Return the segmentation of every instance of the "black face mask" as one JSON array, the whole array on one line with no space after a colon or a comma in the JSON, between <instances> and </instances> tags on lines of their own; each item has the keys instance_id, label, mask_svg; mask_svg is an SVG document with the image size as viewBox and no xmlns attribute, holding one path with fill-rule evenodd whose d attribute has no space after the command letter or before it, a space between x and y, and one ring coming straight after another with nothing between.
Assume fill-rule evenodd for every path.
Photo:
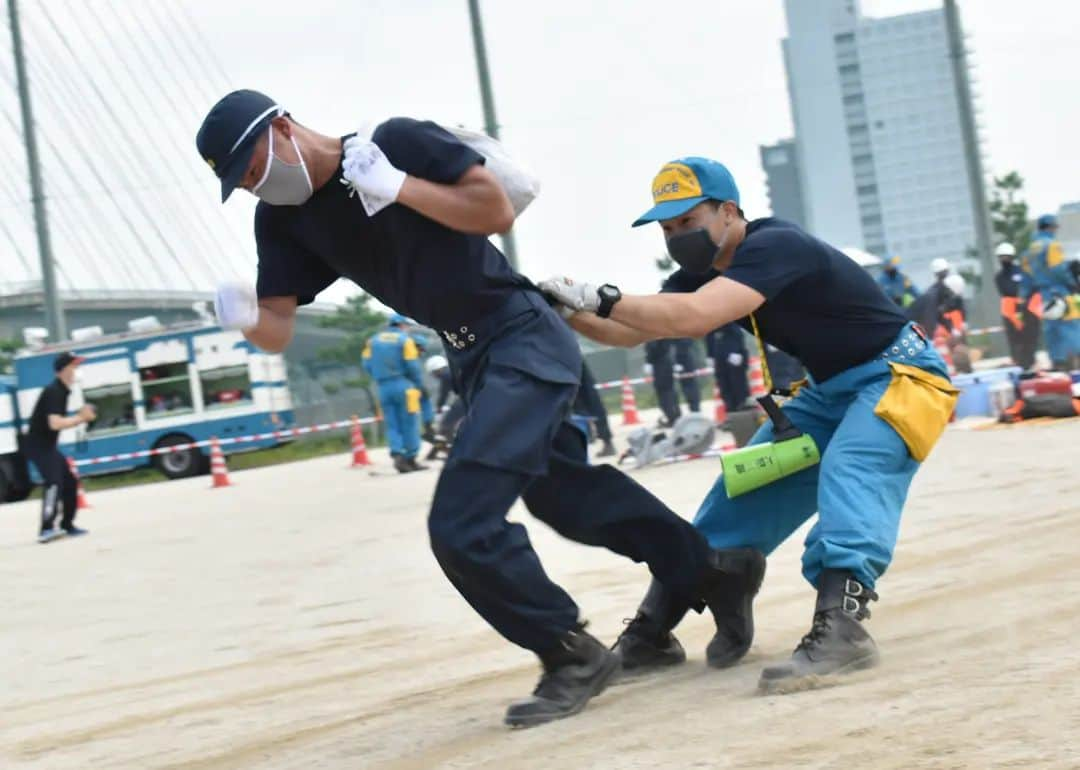
<instances>
[{"instance_id":1,"label":"black face mask","mask_svg":"<svg viewBox=\"0 0 1080 770\"><path fill-rule=\"evenodd\" d=\"M673 236L667 240L667 248L672 259L688 272L701 275L709 272L713 265L719 248L712 240L706 228L698 228Z\"/></svg>"}]
</instances>

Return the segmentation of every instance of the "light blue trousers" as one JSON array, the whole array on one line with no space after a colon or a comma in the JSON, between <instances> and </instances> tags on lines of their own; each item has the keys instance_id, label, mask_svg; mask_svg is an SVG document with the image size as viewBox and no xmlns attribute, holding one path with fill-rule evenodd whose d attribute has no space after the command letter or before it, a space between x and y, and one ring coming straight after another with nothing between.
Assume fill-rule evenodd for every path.
<instances>
[{"instance_id":1,"label":"light blue trousers","mask_svg":"<svg viewBox=\"0 0 1080 770\"><path fill-rule=\"evenodd\" d=\"M698 510L694 523L714 548L755 547L768 555L816 511L819 518L806 537L803 559L803 576L814 586L823 568L845 569L871 589L890 564L897 538L900 518L911 480L919 466L896 431L873 412L891 381L890 359L915 366L947 378L947 370L940 356L908 325L880 357L843 372L822 383L811 383L782 407L794 425L814 438L822 457L820 464L738 497L729 500L720 477ZM773 441L772 424L767 422L749 442L755 444Z\"/></svg>"}]
</instances>

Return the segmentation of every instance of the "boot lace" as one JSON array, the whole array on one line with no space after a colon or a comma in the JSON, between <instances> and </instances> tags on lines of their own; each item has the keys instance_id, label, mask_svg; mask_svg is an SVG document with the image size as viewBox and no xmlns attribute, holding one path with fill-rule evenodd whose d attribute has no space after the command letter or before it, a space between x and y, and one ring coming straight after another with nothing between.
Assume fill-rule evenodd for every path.
<instances>
[{"instance_id":1,"label":"boot lace","mask_svg":"<svg viewBox=\"0 0 1080 770\"><path fill-rule=\"evenodd\" d=\"M795 652L811 649L819 644L831 627L829 618L827 612L817 612L814 616L811 629L807 634L803 636L795 649Z\"/></svg>"}]
</instances>

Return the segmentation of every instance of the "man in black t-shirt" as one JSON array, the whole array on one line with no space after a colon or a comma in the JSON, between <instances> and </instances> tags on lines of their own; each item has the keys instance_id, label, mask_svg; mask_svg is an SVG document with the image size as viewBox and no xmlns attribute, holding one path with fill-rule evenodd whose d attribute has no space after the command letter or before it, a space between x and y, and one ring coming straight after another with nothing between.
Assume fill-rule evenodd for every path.
<instances>
[{"instance_id":1,"label":"man in black t-shirt","mask_svg":"<svg viewBox=\"0 0 1080 770\"><path fill-rule=\"evenodd\" d=\"M625 296L611 283L597 287L558 276L539 285L564 306L570 324L584 335L608 344L635 345L652 338L700 336L733 320L757 335L761 349L770 344L802 361L810 380L782 409L797 428L814 439L822 462L740 496L729 499L721 479L708 494L694 521L714 547L747 547L767 555L817 511L820 517L806 539L802 573L819 591L812 627L788 662L764 669L759 687L767 693L803 688L821 676L874 665L878 658L876 646L862 625L875 584L891 561L904 500L915 471L945 426L955 396L943 363L921 329L911 323L868 274L844 254L789 223L771 217L747 222L740 207L738 190L727 168L715 161L692 156L665 165L653 182L654 207L635 223L660 222L672 258L682 266L669 281L668 292L652 296ZM670 631L682 616L678 606L655 584L617 645L626 670L644 670L685 660L685 653ZM753 633L751 604L764 573L764 560L731 579L716 633L707 650L709 664L720 667L732 665L748 651ZM764 425L750 443L773 442L773 425ZM909 385L904 394L919 393L914 402L898 398L901 388L891 389L894 380Z\"/></svg>"},{"instance_id":2,"label":"man in black t-shirt","mask_svg":"<svg viewBox=\"0 0 1080 770\"><path fill-rule=\"evenodd\" d=\"M529 280L515 273L487 236L510 229L515 214L504 188L485 166L485 157L434 123L396 117L377 126L371 138L327 136L300 125L263 93L238 90L221 99L206 116L197 138L198 151L220 179L223 201L237 186L256 194L255 231L259 261L256 291L234 285L219 288L216 304L219 320L265 350L281 351L291 339L296 310L340 277L349 278L387 306L441 332L457 391L468 408L436 488L429 519L430 544L444 573L469 603L505 638L538 654L545 672L533 696L510 706L505 719L511 726L529 726L578 713L617 673L619 659L583 629L576 603L544 573L523 526L505 518L519 496L531 512L566 537L644 561L664 588L700 609L718 592L727 564L743 554L711 551L701 533L614 467L587 463L583 434L568 419L581 374L581 359L575 337Z\"/></svg>"},{"instance_id":3,"label":"man in black t-shirt","mask_svg":"<svg viewBox=\"0 0 1080 770\"><path fill-rule=\"evenodd\" d=\"M54 360L55 380L43 389L32 412L23 446L24 453L37 469L43 480L42 509L38 541L46 544L64 535L75 536L87 534L86 530L74 525L77 506L77 483L66 458L57 448L60 431L91 422L96 418L96 412L90 404L85 405L73 416L67 416L67 403L71 387L75 380L77 367L84 359L68 353L60 353ZM60 529L55 528L55 519L60 508L63 512Z\"/></svg>"}]
</instances>

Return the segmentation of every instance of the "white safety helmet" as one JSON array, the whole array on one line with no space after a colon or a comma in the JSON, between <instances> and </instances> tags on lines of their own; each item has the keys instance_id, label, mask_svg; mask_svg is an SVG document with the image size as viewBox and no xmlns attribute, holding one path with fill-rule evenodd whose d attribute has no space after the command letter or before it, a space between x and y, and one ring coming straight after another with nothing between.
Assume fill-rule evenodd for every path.
<instances>
[{"instance_id":1,"label":"white safety helmet","mask_svg":"<svg viewBox=\"0 0 1080 770\"><path fill-rule=\"evenodd\" d=\"M1014 246L1008 242L1003 242L996 247L995 254L998 257L1015 257L1016 253Z\"/></svg>"},{"instance_id":2,"label":"white safety helmet","mask_svg":"<svg viewBox=\"0 0 1080 770\"><path fill-rule=\"evenodd\" d=\"M438 371L448 367L448 361L444 356L438 355L433 355L425 361L425 371L429 374L433 374Z\"/></svg>"},{"instance_id":3,"label":"white safety helmet","mask_svg":"<svg viewBox=\"0 0 1080 770\"><path fill-rule=\"evenodd\" d=\"M957 274L951 274L944 278L944 285L958 296L962 296L966 287L966 283L963 277Z\"/></svg>"},{"instance_id":4,"label":"white safety helmet","mask_svg":"<svg viewBox=\"0 0 1080 770\"><path fill-rule=\"evenodd\" d=\"M947 272L951 269L949 262L943 258L935 258L930 264L930 269L933 274L938 275L942 273Z\"/></svg>"},{"instance_id":5,"label":"white safety helmet","mask_svg":"<svg viewBox=\"0 0 1080 770\"><path fill-rule=\"evenodd\" d=\"M1068 311L1068 301L1063 297L1059 296L1055 296L1043 305L1043 318L1047 320L1060 320L1065 317Z\"/></svg>"}]
</instances>

